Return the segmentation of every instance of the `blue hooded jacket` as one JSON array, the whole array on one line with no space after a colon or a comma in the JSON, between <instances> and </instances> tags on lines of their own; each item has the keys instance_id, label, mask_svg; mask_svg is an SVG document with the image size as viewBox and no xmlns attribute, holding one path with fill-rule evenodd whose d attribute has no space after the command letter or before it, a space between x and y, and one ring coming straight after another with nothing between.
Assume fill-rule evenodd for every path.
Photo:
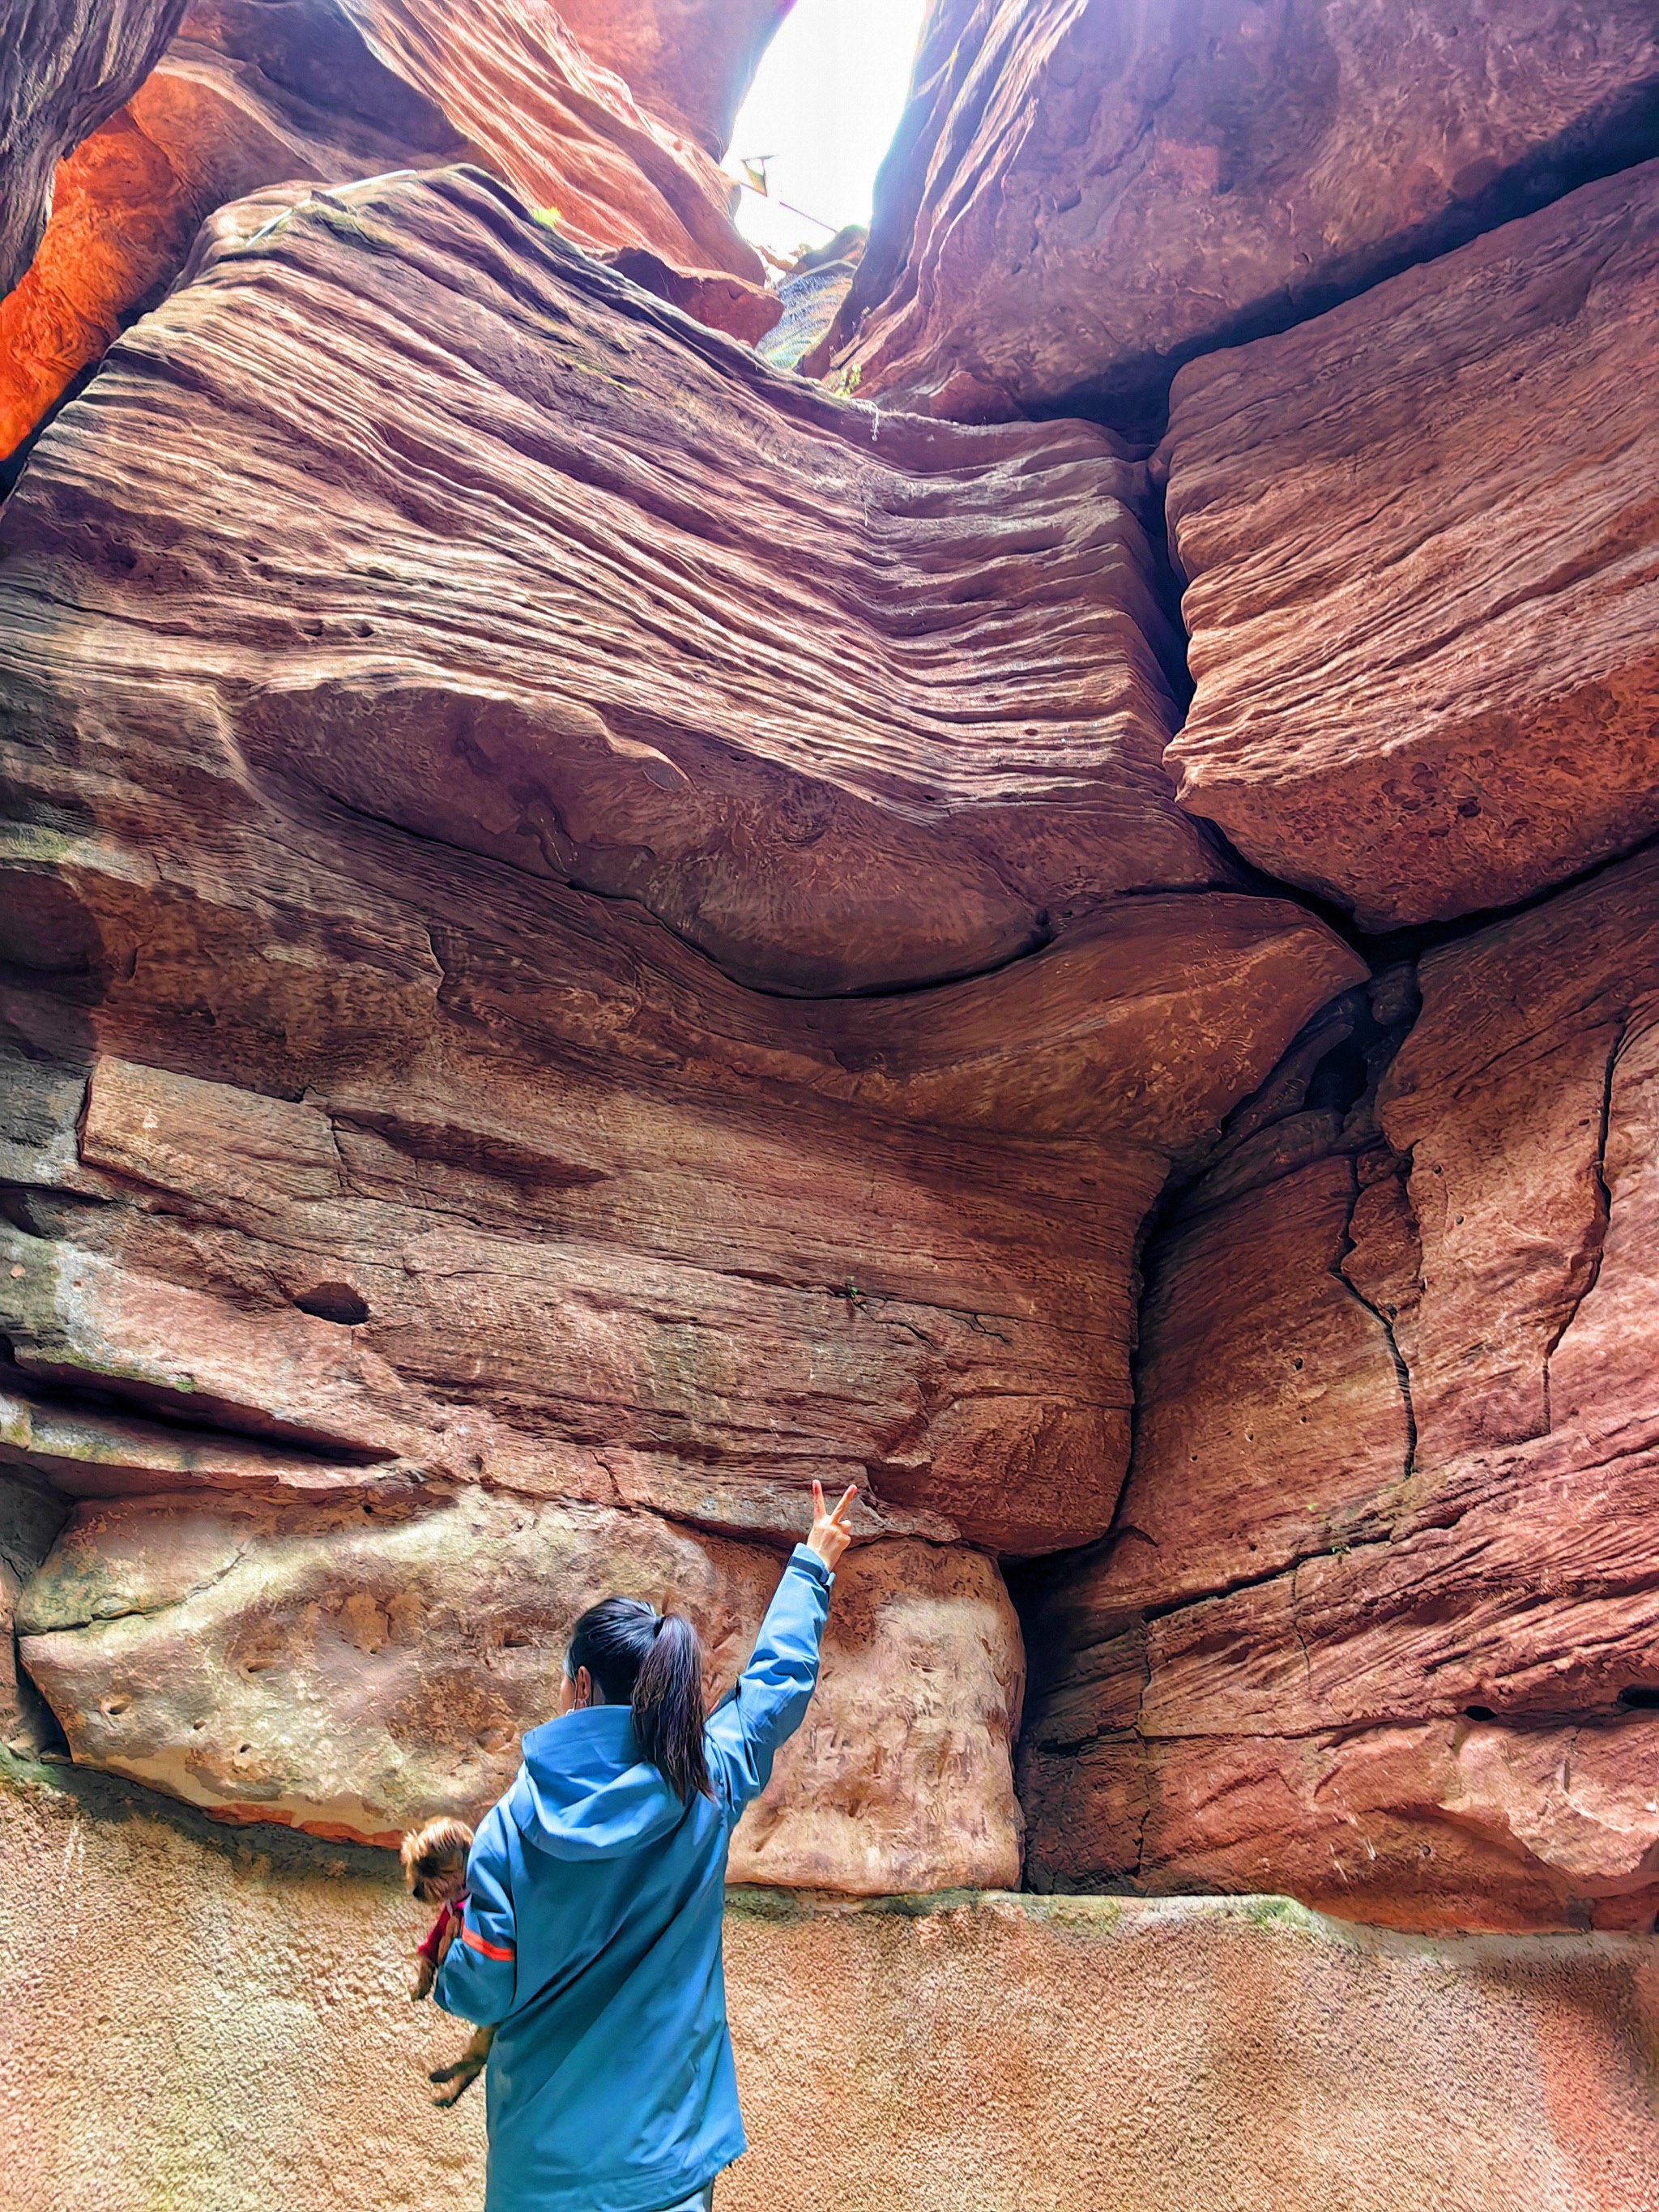
<instances>
[{"instance_id":1,"label":"blue hooded jacket","mask_svg":"<svg viewBox=\"0 0 1659 2212\"><path fill-rule=\"evenodd\" d=\"M714 1796L683 1805L654 1765L641 1759L627 1706L603 1705L573 1712L529 1732L516 1780L481 1824L470 1855L465 1920L441 1969L433 1993L443 2009L473 2022L498 2024L486 2075L489 2152L485 2212L659 2212L698 2191L745 2148L726 2014L721 1946L726 1865L730 1837L744 1807L767 1785L776 1749L800 1723L815 1686L832 1574L805 1545L797 1547L766 1614L749 1666L705 1725L706 1757Z\"/></svg>"}]
</instances>

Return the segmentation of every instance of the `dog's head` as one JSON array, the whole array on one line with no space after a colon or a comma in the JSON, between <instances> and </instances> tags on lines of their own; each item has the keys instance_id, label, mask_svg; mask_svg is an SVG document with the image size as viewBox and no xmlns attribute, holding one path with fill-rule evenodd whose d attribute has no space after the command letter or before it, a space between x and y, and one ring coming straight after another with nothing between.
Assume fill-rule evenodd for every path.
<instances>
[{"instance_id":1,"label":"dog's head","mask_svg":"<svg viewBox=\"0 0 1659 2212\"><path fill-rule=\"evenodd\" d=\"M467 1856L472 1842L472 1831L460 1820L443 1816L404 1836L399 1851L407 1888L421 1902L435 1905L453 1902L465 1889Z\"/></svg>"}]
</instances>

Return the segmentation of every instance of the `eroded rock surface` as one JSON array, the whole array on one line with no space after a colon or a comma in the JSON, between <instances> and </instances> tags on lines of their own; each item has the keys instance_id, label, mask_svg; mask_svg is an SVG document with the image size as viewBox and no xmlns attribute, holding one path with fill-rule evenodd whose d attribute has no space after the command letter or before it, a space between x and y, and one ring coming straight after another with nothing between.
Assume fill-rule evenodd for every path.
<instances>
[{"instance_id":1,"label":"eroded rock surface","mask_svg":"<svg viewBox=\"0 0 1659 2212\"><path fill-rule=\"evenodd\" d=\"M1346 904L1368 930L1500 908L1632 846L1659 827L1659 412L1650 370L1659 334L1659 162L1592 185L1289 332L1192 365L1176 379L1166 447L1172 546L1183 572L1196 697L1170 757L1181 768L1181 796L1264 869Z\"/></svg>"},{"instance_id":2,"label":"eroded rock surface","mask_svg":"<svg viewBox=\"0 0 1659 2212\"><path fill-rule=\"evenodd\" d=\"M434 8L428 0L341 0L365 43L398 76L426 96L520 197L582 245L645 246L665 253L678 264L758 278L763 265L730 221L731 186L705 149L659 117L605 59L588 52L561 10L508 0L472 0ZM713 91L746 83L753 32L744 38L742 8L733 12L734 40L704 26L694 64ZM617 20L642 30L641 20L619 11ZM659 81L672 83L672 71L658 64Z\"/></svg>"},{"instance_id":3,"label":"eroded rock surface","mask_svg":"<svg viewBox=\"0 0 1659 2212\"><path fill-rule=\"evenodd\" d=\"M881 175L870 247L843 311L839 364L894 404L972 421L1087 403L1122 423L1157 413L1171 369L1193 355L1276 327L1556 194L1578 176L1656 151L1653 96L1659 77L1659 35L1648 0L1524 0L1497 15L1474 0L1416 0L1381 11L1370 1L1202 0L1195 7L1126 9L1095 0L938 0L927 21L908 108Z\"/></svg>"},{"instance_id":4,"label":"eroded rock surface","mask_svg":"<svg viewBox=\"0 0 1659 2212\"><path fill-rule=\"evenodd\" d=\"M183 0L25 0L9 13L3 45L0 45L0 295L10 290L28 267L52 210L53 175L58 161L110 116L143 80L165 46L182 10Z\"/></svg>"},{"instance_id":5,"label":"eroded rock surface","mask_svg":"<svg viewBox=\"0 0 1659 2212\"><path fill-rule=\"evenodd\" d=\"M1155 1889L1283 1886L1357 1916L1420 1924L1650 1926L1659 1896L1659 1395L1655 1383L1655 1121L1659 1098L1659 860L1648 854L1421 962L1422 1012L1407 1032L1361 1029L1388 1066L1342 1113L1287 1095L1282 1118L1233 1146L1151 1258L1136 1455L1110 1547L1042 1593L1039 1690L1025 1754L1033 1875L1063 1887L1124 1878ZM1383 1014L1401 1012L1400 979L1377 986Z\"/></svg>"},{"instance_id":6,"label":"eroded rock surface","mask_svg":"<svg viewBox=\"0 0 1659 2212\"><path fill-rule=\"evenodd\" d=\"M0 1278L0 1451L86 1505L37 1580L32 1659L81 1755L210 1802L376 1835L427 1804L488 1797L562 1632L615 1552L705 1593L726 1657L750 1632L813 1478L857 1482L870 1563L848 1577L835 1699L744 1863L760 1877L869 1889L1012 1877L1016 1815L1005 1782L1018 1647L991 1552L1034 1553L1090 1540L1108 1525L1127 1449L1137 1237L1173 1161L1191 1162L1359 963L1299 908L1246 891L1172 800L1158 759L1172 715L1134 463L1083 424L973 430L867 411L784 378L564 245L486 178L444 172L226 210L188 283L126 337L41 441L5 514L0 627L20 840L10 856ZM368 1626L453 1572L465 1618L427 1608L369 1653L337 1627L290 1661L306 1703L239 1659L271 1602ZM96 1618L51 1609L126 1562L124 1530L191 1528L190 1596L144 1595ZM450 1740L440 1683L459 1666L491 1741ZM598 1528L547 1615L549 1555ZM491 1641L527 1607L531 1642Z\"/></svg>"},{"instance_id":7,"label":"eroded rock surface","mask_svg":"<svg viewBox=\"0 0 1659 2212\"><path fill-rule=\"evenodd\" d=\"M822 401L661 315L532 224L507 197L454 174L435 185L392 179L260 219L246 243L233 215L203 276L128 341L64 441L46 449L14 504L10 539L51 566L100 503L107 528L135 538L174 490L140 466L106 499L94 477L119 449L166 437L173 471L202 487L203 552L175 576L210 659L244 676L228 709L249 769L411 830L646 907L743 983L812 994L915 986L994 967L1089 919L1114 893L1226 884L1229 870L1171 803L1158 760L1173 721L1136 470L1104 434L1077 424L963 434ZM246 511L209 499L209 477L241 469ZM740 507L722 507L733 452L752 453ZM377 449L362 447L358 409L380 423Z\"/></svg>"},{"instance_id":8,"label":"eroded rock surface","mask_svg":"<svg viewBox=\"0 0 1659 2212\"><path fill-rule=\"evenodd\" d=\"M328 187L398 169L470 161L484 165L578 243L659 256L674 275L678 302L744 335L769 326L758 259L728 220L729 188L708 154L638 101L621 78L580 45L554 11L508 0L468 0L465 6L404 0L189 0L173 43L124 107L60 166L51 222L28 271L0 304L0 453L14 448L135 314L178 276L199 226L215 210L265 187L298 179ZM706 88L745 78L753 64L746 42L734 50L704 27L696 67Z\"/></svg>"},{"instance_id":9,"label":"eroded rock surface","mask_svg":"<svg viewBox=\"0 0 1659 2212\"><path fill-rule=\"evenodd\" d=\"M384 1844L436 1811L477 1820L512 1781L520 1735L555 1709L560 1658L579 1613L613 1589L683 1608L696 1621L710 1650L712 1691L724 1692L745 1659L781 1568L775 1551L694 1537L651 1516L553 1502L534 1505L475 1493L437 1510L391 1515L371 1502L307 1514L195 1498L141 1498L82 1508L27 1589L19 1616L23 1659L65 1729L74 1755L235 1819L294 1822L324 1834ZM811 1712L738 1836L732 1878L864 1892L1016 1881L1020 1853L1010 1762L1024 1669L1017 1621L994 1565L981 1554L913 1541L860 1547L840 1571L822 1685Z\"/></svg>"},{"instance_id":10,"label":"eroded rock surface","mask_svg":"<svg viewBox=\"0 0 1659 2212\"><path fill-rule=\"evenodd\" d=\"M25 1584L47 1557L66 1516L64 1498L33 1474L0 1467L0 1741L14 1751L27 1753L39 1749L56 1735L44 1702L18 1662L14 1630L16 1602Z\"/></svg>"},{"instance_id":11,"label":"eroded rock surface","mask_svg":"<svg viewBox=\"0 0 1659 2212\"><path fill-rule=\"evenodd\" d=\"M719 159L725 155L735 118L767 46L793 0L561 0L557 14L595 62L622 77L638 101Z\"/></svg>"}]
</instances>

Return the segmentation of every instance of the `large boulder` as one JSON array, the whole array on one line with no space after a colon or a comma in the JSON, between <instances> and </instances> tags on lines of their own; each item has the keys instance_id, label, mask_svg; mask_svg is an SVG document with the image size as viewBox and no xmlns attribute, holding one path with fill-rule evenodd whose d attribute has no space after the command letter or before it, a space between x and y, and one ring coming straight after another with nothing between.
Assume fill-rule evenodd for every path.
<instances>
[{"instance_id":1,"label":"large boulder","mask_svg":"<svg viewBox=\"0 0 1659 2212\"><path fill-rule=\"evenodd\" d=\"M1632 846L1659 828L1659 409L1650 370L1659 334L1659 161L1594 185L1284 335L1192 364L1176 380L1166 448L1172 550L1183 575L1196 697L1172 749L1183 804L1214 822L1258 866L1345 904L1372 931L1503 907Z\"/></svg>"},{"instance_id":2,"label":"large boulder","mask_svg":"<svg viewBox=\"0 0 1659 2212\"><path fill-rule=\"evenodd\" d=\"M870 246L841 318L840 368L892 404L975 421L1081 404L1122 424L1158 415L1172 369L1193 356L1288 324L1601 171L1658 149L1659 29L1647 0L1513 0L1498 14L1479 0L1200 0L1181 8L1099 0L935 0L924 31L908 106L880 178Z\"/></svg>"},{"instance_id":3,"label":"large boulder","mask_svg":"<svg viewBox=\"0 0 1659 2212\"><path fill-rule=\"evenodd\" d=\"M1024 1766L1034 1879L1062 1888L1123 1880L1153 1889L1285 1887L1341 1911L1412 1925L1648 1927L1659 1901L1659 1814L1651 1779L1659 1734L1659 1402L1654 1360L1659 1088L1659 860L1651 854L1424 958L1421 1013L1400 1042L1406 979L1381 978L1374 1009L1323 1056L1312 1103L1290 1091L1281 1118L1231 1144L1150 1256L1136 1451L1114 1537L1104 1550L1055 1574L1027 1617L1039 1622Z\"/></svg>"},{"instance_id":4,"label":"large boulder","mask_svg":"<svg viewBox=\"0 0 1659 2212\"><path fill-rule=\"evenodd\" d=\"M483 164L582 246L654 258L665 285L724 327L768 327L775 313L757 287L763 265L729 221L730 187L707 152L653 112L549 9L500 0L431 6L419 0L189 0L173 41L125 105L59 167L51 222L27 272L0 305L0 456L15 447L140 309L178 276L202 221L223 204L289 180L332 185L397 170L469 161ZM705 38L697 51L705 84L746 82L754 42Z\"/></svg>"},{"instance_id":5,"label":"large boulder","mask_svg":"<svg viewBox=\"0 0 1659 2212\"><path fill-rule=\"evenodd\" d=\"M745 1660L780 1568L776 1553L691 1535L652 1516L551 1502L535 1506L475 1492L419 1511L391 1511L372 1501L309 1513L194 1498L147 1498L82 1507L22 1596L21 1656L81 1760L141 1780L231 1820L287 1822L326 1836L386 1844L431 1814L452 1813L475 1821L512 1780L521 1732L551 1716L570 1627L585 1607L617 1590L687 1611L709 1644L711 1694L726 1691ZM738 1832L732 1878L867 1893L1017 1881L1020 1843L1011 1768L1024 1672L1017 1621L994 1565L981 1554L908 1540L857 1548L838 1573L822 1684L806 1724L780 1757L773 1780Z\"/></svg>"},{"instance_id":6,"label":"large boulder","mask_svg":"<svg viewBox=\"0 0 1659 2212\"><path fill-rule=\"evenodd\" d=\"M182 0L38 0L10 10L0 55L0 296L11 289L27 268L52 211L53 178L58 161L113 113L143 79L167 44L183 9Z\"/></svg>"}]
</instances>

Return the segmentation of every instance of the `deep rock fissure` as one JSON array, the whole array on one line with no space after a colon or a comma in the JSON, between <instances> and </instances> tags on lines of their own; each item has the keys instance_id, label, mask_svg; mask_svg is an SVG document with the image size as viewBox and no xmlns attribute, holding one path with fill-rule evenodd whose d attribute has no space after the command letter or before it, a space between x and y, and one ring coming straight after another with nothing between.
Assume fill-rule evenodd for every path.
<instances>
[{"instance_id":1,"label":"deep rock fissure","mask_svg":"<svg viewBox=\"0 0 1659 2212\"><path fill-rule=\"evenodd\" d=\"M1330 1272L1344 1288L1380 1325L1395 1370L1406 1428L1406 1440L1400 1480L1402 1485L1409 1481L1414 1471L1419 1439L1409 1368L1399 1345L1393 1317L1365 1296L1345 1273L1344 1262L1357 1248L1352 1234L1354 1209L1360 1197L1360 1188L1356 1179L1347 1224L1343 1231L1343 1246Z\"/></svg>"},{"instance_id":2,"label":"deep rock fissure","mask_svg":"<svg viewBox=\"0 0 1659 2212\"><path fill-rule=\"evenodd\" d=\"M1559 1346L1599 1279L1612 1213L1612 1195L1606 1172L1606 1158L1615 1074L1629 1028L1626 1017L1609 1042L1604 1066L1592 1173L1597 1198L1597 1216L1592 1226L1594 1245L1582 1284L1571 1298L1544 1352L1542 1364L1542 1393L1545 1435L1553 1432L1554 1425L1552 1394L1552 1363Z\"/></svg>"}]
</instances>

